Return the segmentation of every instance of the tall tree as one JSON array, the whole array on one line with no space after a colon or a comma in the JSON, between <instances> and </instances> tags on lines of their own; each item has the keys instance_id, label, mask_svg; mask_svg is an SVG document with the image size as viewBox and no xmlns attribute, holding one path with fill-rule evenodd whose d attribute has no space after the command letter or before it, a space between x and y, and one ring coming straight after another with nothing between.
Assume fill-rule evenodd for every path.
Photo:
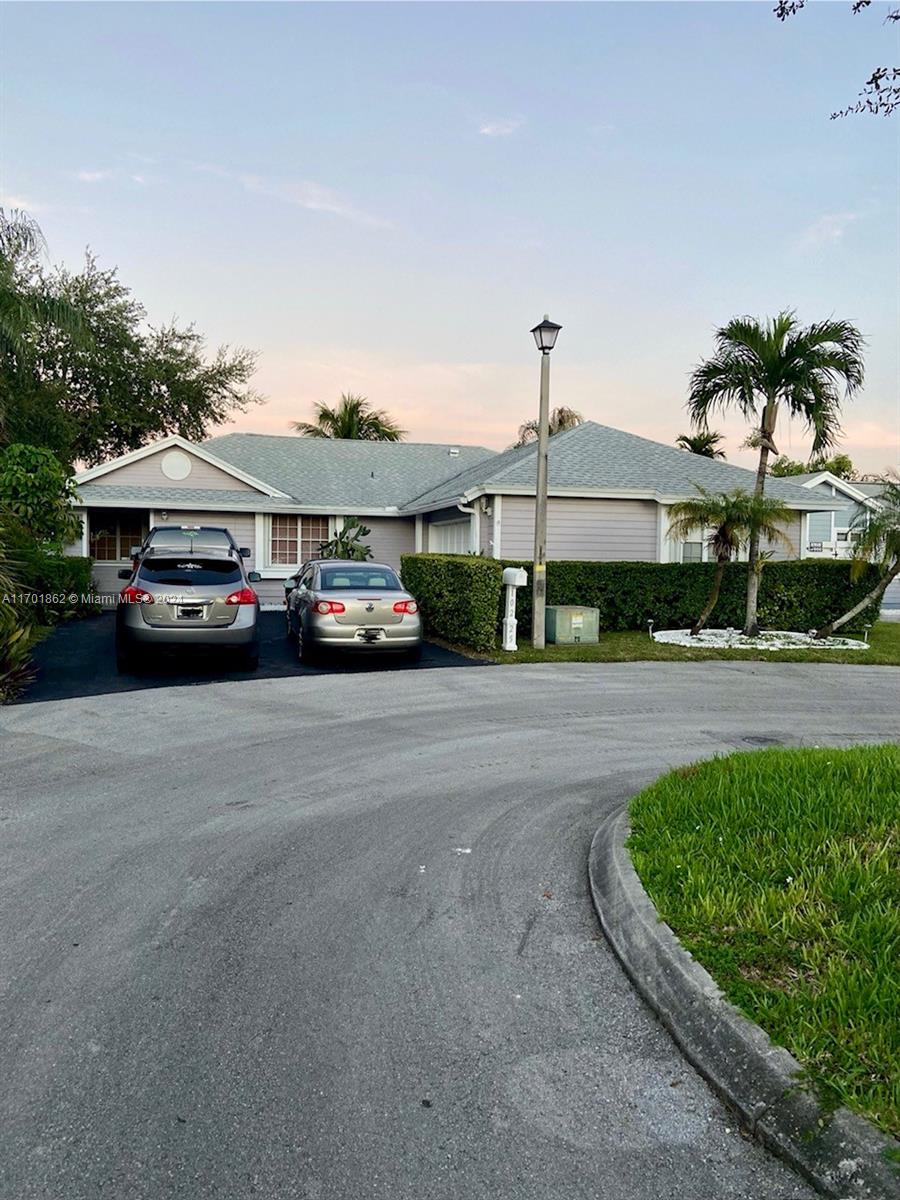
<instances>
[{"instance_id":1,"label":"tall tree","mask_svg":"<svg viewBox=\"0 0 900 1200\"><path fill-rule=\"evenodd\" d=\"M900 67L881 66L875 69L858 96L857 101L830 115L833 120L855 113L868 112L874 114L889 115L900 107ZM806 6L806 0L779 0L773 11L782 22ZM851 11L856 14L871 6L872 0L852 0ZM900 22L900 8L893 8L886 13L884 22Z\"/></svg>"},{"instance_id":2,"label":"tall tree","mask_svg":"<svg viewBox=\"0 0 900 1200\"><path fill-rule=\"evenodd\" d=\"M726 566L753 535L773 541L779 541L790 547L791 543L781 527L792 519L793 513L783 502L763 496L753 495L742 489L713 494L698 486L699 497L669 506L669 536L682 541L695 530L700 530L705 537L716 564L712 587L704 608L690 630L691 636L697 636L705 625L718 600Z\"/></svg>"},{"instance_id":3,"label":"tall tree","mask_svg":"<svg viewBox=\"0 0 900 1200\"><path fill-rule=\"evenodd\" d=\"M720 432L708 430L698 430L695 434L680 434L675 440L676 444L682 449L694 454L711 459L725 459L726 455L720 444L724 439Z\"/></svg>"},{"instance_id":4,"label":"tall tree","mask_svg":"<svg viewBox=\"0 0 900 1200\"><path fill-rule=\"evenodd\" d=\"M551 436L575 427L583 423L585 417L579 412L569 407L561 406L552 410L549 415L549 435ZM517 441L513 444L515 448L537 441L539 433L539 422L536 418L523 423L519 428Z\"/></svg>"},{"instance_id":5,"label":"tall tree","mask_svg":"<svg viewBox=\"0 0 900 1200\"><path fill-rule=\"evenodd\" d=\"M8 338L0 358L0 401L5 413L4 441L48 446L65 462L81 461L91 464L138 447L158 436L176 432L194 440L204 438L209 428L258 399L248 386L256 358L250 350L221 348L209 360L202 337L192 325L148 327L144 309L112 269L101 269L90 255L80 273L44 268L36 251L36 232L7 239L8 255L0 261L0 284L12 297L6 309L15 339ZM23 325L21 313L32 314Z\"/></svg>"},{"instance_id":6,"label":"tall tree","mask_svg":"<svg viewBox=\"0 0 900 1200\"><path fill-rule=\"evenodd\" d=\"M715 333L715 354L692 371L687 407L695 428L705 429L712 412L736 407L755 427L752 437L760 452L754 495L764 495L769 455L779 455L773 438L782 406L790 416L801 417L813 433L813 456L832 448L840 431L839 418L843 392L848 399L863 385L863 335L849 322L831 319L802 327L793 312L786 311L764 322L748 317L735 318ZM745 635L757 637L759 630L757 615L759 531L750 536Z\"/></svg>"},{"instance_id":7,"label":"tall tree","mask_svg":"<svg viewBox=\"0 0 900 1200\"><path fill-rule=\"evenodd\" d=\"M374 409L365 396L348 393L343 393L337 406L331 407L323 403L317 403L314 407L315 420L311 422L297 421L291 423L291 428L303 436L339 440L357 440L387 442L402 442L406 432L385 411Z\"/></svg>"},{"instance_id":8,"label":"tall tree","mask_svg":"<svg viewBox=\"0 0 900 1200\"><path fill-rule=\"evenodd\" d=\"M854 531L858 532L851 569L851 577L859 578L868 563L875 562L880 568L881 574L875 587L857 604L841 616L827 623L815 634L818 639L827 638L867 608L878 603L889 585L900 573L900 476L884 479L884 490L878 498L879 508L861 515L854 522Z\"/></svg>"}]
</instances>

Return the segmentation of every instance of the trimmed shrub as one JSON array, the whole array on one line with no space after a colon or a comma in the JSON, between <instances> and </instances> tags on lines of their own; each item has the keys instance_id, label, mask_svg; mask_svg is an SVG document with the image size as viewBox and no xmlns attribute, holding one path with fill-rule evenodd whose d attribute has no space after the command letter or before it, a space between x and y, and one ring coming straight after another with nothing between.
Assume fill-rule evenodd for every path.
<instances>
[{"instance_id":1,"label":"trimmed shrub","mask_svg":"<svg viewBox=\"0 0 900 1200\"><path fill-rule=\"evenodd\" d=\"M92 593L92 560L87 557L46 554L35 547L19 552L19 573L23 583L22 592L36 599L27 605L27 610L35 622L46 625L53 624L60 620L95 612L97 607L86 598Z\"/></svg>"},{"instance_id":2,"label":"trimmed shrub","mask_svg":"<svg viewBox=\"0 0 900 1200\"><path fill-rule=\"evenodd\" d=\"M547 568L547 605L580 605L598 608L600 631L644 630L650 618L657 629L688 627L698 615L710 591L715 565L711 563L671 564L627 562L549 561ZM804 631L817 628L854 605L874 586L878 573L874 566L866 569L855 583L850 580L850 561L806 560L767 562L763 568L759 599L759 620L762 628ZM748 564L737 561L726 567L720 597L710 619L709 627L743 627ZM517 610L519 636L531 636L531 588L519 588ZM861 614L846 630L860 630L877 616L874 609ZM530 562L502 562L501 566L522 566L531 574ZM503 598L497 603L499 623Z\"/></svg>"},{"instance_id":3,"label":"trimmed shrub","mask_svg":"<svg viewBox=\"0 0 900 1200\"><path fill-rule=\"evenodd\" d=\"M401 556L401 574L404 585L418 601L421 609L426 633L481 651L490 651L496 644L497 616L501 590L502 564L497 560L474 556L421 553Z\"/></svg>"}]
</instances>

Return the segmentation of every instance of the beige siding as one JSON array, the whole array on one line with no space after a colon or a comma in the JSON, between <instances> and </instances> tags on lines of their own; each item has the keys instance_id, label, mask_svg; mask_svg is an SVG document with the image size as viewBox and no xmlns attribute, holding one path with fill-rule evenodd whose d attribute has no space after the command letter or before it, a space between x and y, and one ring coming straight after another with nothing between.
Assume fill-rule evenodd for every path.
<instances>
[{"instance_id":1,"label":"beige siding","mask_svg":"<svg viewBox=\"0 0 900 1200\"><path fill-rule=\"evenodd\" d=\"M790 524L786 526L784 531L792 546L788 547L781 542L772 542L764 541L760 548L765 551L771 551L773 561L781 561L800 557L801 551L801 514L797 513L796 517Z\"/></svg>"},{"instance_id":2,"label":"beige siding","mask_svg":"<svg viewBox=\"0 0 900 1200\"><path fill-rule=\"evenodd\" d=\"M182 480L172 480L163 474L160 464L164 456L170 452L171 448L122 466L91 481L91 484L117 486L142 486L171 488L186 487L222 490L257 491L251 486L194 455L188 454L193 464L190 474Z\"/></svg>"},{"instance_id":3,"label":"beige siding","mask_svg":"<svg viewBox=\"0 0 900 1200\"><path fill-rule=\"evenodd\" d=\"M415 518L400 517L396 518L370 517L362 517L363 524L372 531L366 541L371 547L373 559L378 562L384 562L399 570L401 554L415 552Z\"/></svg>"},{"instance_id":4,"label":"beige siding","mask_svg":"<svg viewBox=\"0 0 900 1200\"><path fill-rule=\"evenodd\" d=\"M653 501L638 500L574 499L551 498L548 504L547 554L550 560L608 561L658 561L657 504ZM507 559L530 559L533 553L534 521L534 501L526 497L503 496L501 510L501 556Z\"/></svg>"}]
</instances>

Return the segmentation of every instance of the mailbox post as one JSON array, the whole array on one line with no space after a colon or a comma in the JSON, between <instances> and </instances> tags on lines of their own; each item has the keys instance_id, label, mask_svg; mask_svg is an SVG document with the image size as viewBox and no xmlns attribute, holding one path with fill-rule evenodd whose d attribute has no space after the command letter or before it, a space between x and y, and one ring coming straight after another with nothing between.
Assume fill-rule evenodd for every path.
<instances>
[{"instance_id":1,"label":"mailbox post","mask_svg":"<svg viewBox=\"0 0 900 1200\"><path fill-rule=\"evenodd\" d=\"M517 650L516 632L517 628L516 609L516 593L518 588L527 586L527 575L525 569L511 567L503 569L502 582L505 587L505 611L502 626L502 648L506 651L513 651Z\"/></svg>"}]
</instances>

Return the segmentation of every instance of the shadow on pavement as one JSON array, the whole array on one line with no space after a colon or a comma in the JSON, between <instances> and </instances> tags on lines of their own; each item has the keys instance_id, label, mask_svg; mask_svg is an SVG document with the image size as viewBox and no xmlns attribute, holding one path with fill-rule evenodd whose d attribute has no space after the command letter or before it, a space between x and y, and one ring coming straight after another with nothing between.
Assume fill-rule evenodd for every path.
<instances>
[{"instance_id":1,"label":"shadow on pavement","mask_svg":"<svg viewBox=\"0 0 900 1200\"><path fill-rule=\"evenodd\" d=\"M311 667L299 663L294 645L285 636L283 615L279 612L260 613L260 662L257 672L243 671L218 655L160 654L157 661L133 674L117 674L114 645L115 619L112 612L62 625L35 647L33 657L37 677L18 700L18 704L180 685L193 685L222 681L348 673L401 671L486 665L484 660L472 659L430 643L425 644L421 661L414 663L390 656L333 658Z\"/></svg>"}]
</instances>

